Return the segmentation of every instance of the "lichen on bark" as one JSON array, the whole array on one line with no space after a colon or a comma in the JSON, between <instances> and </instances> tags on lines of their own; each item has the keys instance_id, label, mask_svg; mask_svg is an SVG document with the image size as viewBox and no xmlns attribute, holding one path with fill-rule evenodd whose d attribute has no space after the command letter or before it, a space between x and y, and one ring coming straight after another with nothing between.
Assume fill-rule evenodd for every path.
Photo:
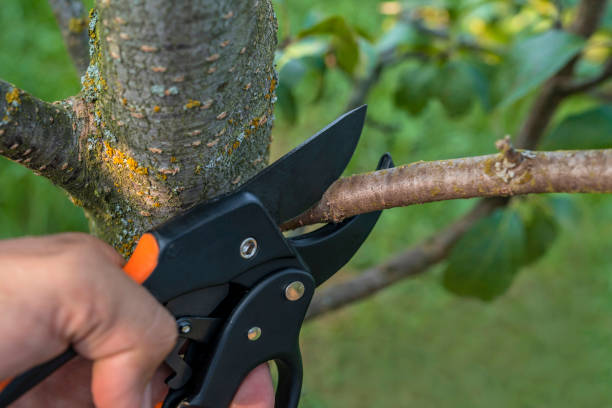
<instances>
[{"instance_id":1,"label":"lichen on bark","mask_svg":"<svg viewBox=\"0 0 612 408\"><path fill-rule=\"evenodd\" d=\"M231 190L261 170L267 164L277 79L273 65L277 25L269 0L239 1L197 1L181 4L159 0L103 0L90 14L89 37L91 63L82 78L83 91L70 101L78 122L80 158L93 188L78 199L91 221L92 232L108 241L127 256L141 233L194 204Z\"/></svg>"}]
</instances>

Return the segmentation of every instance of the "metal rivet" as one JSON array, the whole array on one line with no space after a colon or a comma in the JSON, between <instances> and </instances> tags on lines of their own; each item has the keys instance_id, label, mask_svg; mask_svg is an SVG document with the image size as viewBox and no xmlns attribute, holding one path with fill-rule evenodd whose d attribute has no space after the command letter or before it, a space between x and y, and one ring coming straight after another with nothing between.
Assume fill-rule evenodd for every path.
<instances>
[{"instance_id":1,"label":"metal rivet","mask_svg":"<svg viewBox=\"0 0 612 408\"><path fill-rule=\"evenodd\" d=\"M262 331L260 327L255 326L251 328L250 328L247 335L248 339L252 341L256 341L257 340L261 337Z\"/></svg>"},{"instance_id":2,"label":"metal rivet","mask_svg":"<svg viewBox=\"0 0 612 408\"><path fill-rule=\"evenodd\" d=\"M187 323L183 323L180 325L180 329L181 333L186 334L188 334L191 330L191 326Z\"/></svg>"},{"instance_id":3,"label":"metal rivet","mask_svg":"<svg viewBox=\"0 0 612 408\"><path fill-rule=\"evenodd\" d=\"M285 296L288 300L292 301L296 301L300 299L304 294L305 290L305 288L304 284L300 281L295 281L291 283L285 288Z\"/></svg>"},{"instance_id":4,"label":"metal rivet","mask_svg":"<svg viewBox=\"0 0 612 408\"><path fill-rule=\"evenodd\" d=\"M248 259L249 259L256 255L257 251L257 242L254 238L250 237L242 241L240 245L240 254L243 258Z\"/></svg>"}]
</instances>

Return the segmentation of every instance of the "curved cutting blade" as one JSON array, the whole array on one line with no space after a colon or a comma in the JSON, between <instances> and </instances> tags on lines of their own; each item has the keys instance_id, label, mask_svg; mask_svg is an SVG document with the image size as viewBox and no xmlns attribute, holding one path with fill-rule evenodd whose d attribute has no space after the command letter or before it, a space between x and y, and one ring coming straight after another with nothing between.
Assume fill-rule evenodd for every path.
<instances>
[{"instance_id":1,"label":"curved cutting blade","mask_svg":"<svg viewBox=\"0 0 612 408\"><path fill-rule=\"evenodd\" d=\"M352 156L359 139L363 126L367 107L364 105L343 115L303 143L263 170L243 185L239 190L249 192L257 196L267 209L274 220L279 224L300 214L320 199L322 195L331 184L340 176Z\"/></svg>"},{"instance_id":2,"label":"curved cutting blade","mask_svg":"<svg viewBox=\"0 0 612 408\"><path fill-rule=\"evenodd\" d=\"M308 266L317 286L323 283L334 274L351 259L366 239L375 225L382 211L377 211L355 216L337 224L328 224L315 231L299 236L290 238L289 241L299 254L302 259ZM386 153L381 158L377 166L377 170L395 167L390 154Z\"/></svg>"}]
</instances>

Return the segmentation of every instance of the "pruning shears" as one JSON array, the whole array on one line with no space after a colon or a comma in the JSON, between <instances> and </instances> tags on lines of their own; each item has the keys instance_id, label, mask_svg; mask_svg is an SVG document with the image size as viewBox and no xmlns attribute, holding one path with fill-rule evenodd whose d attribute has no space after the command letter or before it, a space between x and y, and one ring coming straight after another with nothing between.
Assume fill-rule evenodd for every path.
<instances>
[{"instance_id":1,"label":"pruning shears","mask_svg":"<svg viewBox=\"0 0 612 408\"><path fill-rule=\"evenodd\" d=\"M235 191L196 206L142 236L124 271L148 291L176 317L179 340L165 361L174 373L167 380L169 391L162 408L192 407L209 408L228 407L245 376L258 365L273 360L278 367L278 382L275 401L276 408L294 408L298 405L302 381L302 365L298 340L301 327L315 289L348 262L365 240L376 223L380 212L359 215L337 224L328 224L313 232L293 237L285 237L278 226L308 209L341 174L352 156L364 123L366 107L362 106L343 115L305 142L263 170ZM77 354L70 348L61 355L14 378L0 393L0 407L6 407ZM379 160L378 169L393 167L391 157L387 153Z\"/></svg>"}]
</instances>

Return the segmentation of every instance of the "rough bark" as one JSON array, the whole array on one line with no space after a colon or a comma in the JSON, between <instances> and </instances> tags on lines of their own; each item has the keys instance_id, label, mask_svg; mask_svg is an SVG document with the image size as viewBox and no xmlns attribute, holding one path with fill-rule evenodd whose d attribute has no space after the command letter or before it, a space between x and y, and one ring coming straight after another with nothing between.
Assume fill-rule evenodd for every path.
<instances>
[{"instance_id":1,"label":"rough bark","mask_svg":"<svg viewBox=\"0 0 612 408\"><path fill-rule=\"evenodd\" d=\"M364 213L391 208L438 201L479 197L501 197L539 193L612 193L612 150L596 150L547 152L523 151L513 160L506 154L500 154L430 162L420 162L365 174L361 174L339 179L328 189L319 203L308 211L283 225L282 229L293 229L301 226L327 222L339 222L349 217Z\"/></svg>"},{"instance_id":2,"label":"rough bark","mask_svg":"<svg viewBox=\"0 0 612 408\"><path fill-rule=\"evenodd\" d=\"M0 124L0 153L37 171L68 191L76 203L84 208L94 233L113 245L125 255L129 255L138 237L146 230L194 204L233 189L263 168L267 164L277 79L273 66L277 26L270 0L202 0L180 3L157 0L98 0L88 19L87 34L89 65L81 79L82 89L79 95L54 104L44 103L1 81ZM78 9L74 0L50 0L70 49L77 46L66 30Z\"/></svg>"},{"instance_id":3,"label":"rough bark","mask_svg":"<svg viewBox=\"0 0 612 408\"><path fill-rule=\"evenodd\" d=\"M142 232L195 203L230 190L265 166L268 154L276 78L273 68L273 57L276 44L276 21L269 1L206 1L202 0L179 4L162 0L101 0L90 18L90 65L83 79L82 102L95 126L82 133L85 160L99 169L98 192L101 199L88 198L82 202L92 221L93 232L128 252Z\"/></svg>"},{"instance_id":4,"label":"rough bark","mask_svg":"<svg viewBox=\"0 0 612 408\"><path fill-rule=\"evenodd\" d=\"M78 157L77 138L70 105L62 102L53 104L42 101L6 82L0 80L0 154L31 169L35 172L48 178L56 184L63 186L66 190L73 194L77 194L83 187L83 175Z\"/></svg>"}]
</instances>

